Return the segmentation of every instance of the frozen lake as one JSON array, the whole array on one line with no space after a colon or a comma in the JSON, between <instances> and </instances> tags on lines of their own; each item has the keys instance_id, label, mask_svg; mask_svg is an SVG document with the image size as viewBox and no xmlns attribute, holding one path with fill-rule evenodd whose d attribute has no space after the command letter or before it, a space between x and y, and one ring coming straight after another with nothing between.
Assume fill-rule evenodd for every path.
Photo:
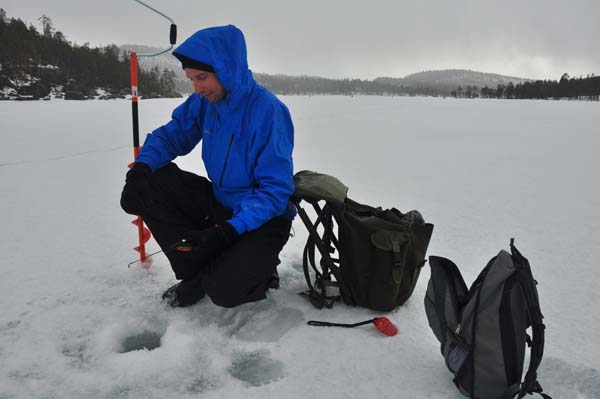
<instances>
[{"instance_id":1,"label":"frozen lake","mask_svg":"<svg viewBox=\"0 0 600 399\"><path fill-rule=\"evenodd\" d=\"M296 294L305 287L300 261L307 232L298 217L294 223L295 237L290 239L281 257L282 288L262 302L228 310L217 308L207 298L191 308L171 310L160 303L160 293L175 281L165 257L157 256L150 271L126 265L137 257L132 249L138 234L118 205L127 165L131 160L131 113L128 101L102 101L0 102L0 201L0 398L273 398L398 398L460 398L439 352L439 346L428 326L422 302L429 275L426 265L410 302L388 316L401 330L395 338L383 337L369 329L323 330L304 325L306 320L319 319L352 322L374 317L371 311L338 305L332 310L318 311ZM436 98L303 96L282 98L291 110L296 129L295 170L309 169L336 176L350 187L349 197L362 203L420 211L435 227L428 254L451 258L461 269L468 285L497 251L508 248L510 236L532 264L547 328L545 357L539 372L540 383L553 398L600 398L600 351L599 272L596 256L600 246L599 102L440 99ZM165 122L181 99L140 101L140 132L146 132ZM203 173L199 148L176 162L185 169ZM155 350L126 351L143 341Z\"/></svg>"}]
</instances>

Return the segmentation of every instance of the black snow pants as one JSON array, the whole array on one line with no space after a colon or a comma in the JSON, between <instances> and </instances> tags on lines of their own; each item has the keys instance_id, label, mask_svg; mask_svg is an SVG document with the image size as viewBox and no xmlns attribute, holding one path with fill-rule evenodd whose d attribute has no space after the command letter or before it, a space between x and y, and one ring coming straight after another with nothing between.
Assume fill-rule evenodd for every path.
<instances>
[{"instance_id":1,"label":"black snow pants","mask_svg":"<svg viewBox=\"0 0 600 399\"><path fill-rule=\"evenodd\" d=\"M292 222L282 217L278 217L269 221L256 230L240 235L232 246L206 264L199 264L195 261L193 252L170 251L166 254L177 279L183 280L201 277L203 287L206 293L217 306L230 307L263 299L280 261L278 256L289 237ZM187 231L203 229L222 223L231 218L232 210L219 204L213 195L212 184L208 179L180 169L173 163L155 171L152 175L151 182L153 204L141 215L161 248L165 250L180 239Z\"/></svg>"}]
</instances>

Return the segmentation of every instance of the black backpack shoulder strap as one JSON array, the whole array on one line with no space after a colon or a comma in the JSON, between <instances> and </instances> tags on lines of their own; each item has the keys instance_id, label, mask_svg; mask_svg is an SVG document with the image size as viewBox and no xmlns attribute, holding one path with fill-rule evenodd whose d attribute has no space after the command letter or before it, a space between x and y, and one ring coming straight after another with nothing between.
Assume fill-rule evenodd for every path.
<instances>
[{"instance_id":1,"label":"black backpack shoulder strap","mask_svg":"<svg viewBox=\"0 0 600 399\"><path fill-rule=\"evenodd\" d=\"M315 307L320 308L324 306L331 307L334 301L339 299L339 297L328 296L326 291L327 284L331 284L330 274L333 274L336 279L338 285L344 286L341 276L341 272L339 268L333 260L330 254L330 241L333 234L333 230L331 204L327 203L321 209L316 202L311 203L317 212L317 218L314 223L310 219L307 213L300 205L300 201L296 201L295 205L301 218L309 233L308 239L304 249L303 258L303 268L306 281L309 288L308 296L310 301ZM319 271L317 267L315 259L315 248L319 250L321 257L320 264L323 270ZM310 268L312 268L316 275L317 287L312 283L310 275ZM323 236L326 240L322 239L317 230L319 223L324 226ZM316 289L321 288L321 293Z\"/></svg>"},{"instance_id":2,"label":"black backpack shoulder strap","mask_svg":"<svg viewBox=\"0 0 600 399\"><path fill-rule=\"evenodd\" d=\"M525 395L537 393L546 399L552 399L549 395L543 393L543 390L537 379L537 370L542 360L545 340L545 326L543 323L543 316L541 312L537 290L535 281L532 274L529 262L518 250L514 245L514 238L511 238L510 245L511 252L514 264L518 274L517 279L523 291L526 302L528 314L532 329L532 339L530 359L528 369L526 373L525 378L518 390L511 386L513 392L510 397L512 397L517 393L519 399L523 398Z\"/></svg>"}]
</instances>

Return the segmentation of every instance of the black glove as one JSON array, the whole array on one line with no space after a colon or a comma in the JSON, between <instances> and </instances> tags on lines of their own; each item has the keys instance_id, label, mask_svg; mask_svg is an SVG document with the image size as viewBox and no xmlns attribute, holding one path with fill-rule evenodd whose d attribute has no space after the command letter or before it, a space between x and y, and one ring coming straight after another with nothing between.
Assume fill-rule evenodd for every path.
<instances>
[{"instance_id":1,"label":"black glove","mask_svg":"<svg viewBox=\"0 0 600 399\"><path fill-rule=\"evenodd\" d=\"M152 199L150 183L150 179L152 172L151 168L146 163L136 162L132 168L126 173L126 182L122 192L120 204L123 210L129 214L140 215L152 204Z\"/></svg>"},{"instance_id":2,"label":"black glove","mask_svg":"<svg viewBox=\"0 0 600 399\"><path fill-rule=\"evenodd\" d=\"M176 243L172 245L172 249L183 252L192 251L196 259L200 262L206 262L219 254L224 250L233 244L238 236L237 230L230 224L226 222L222 224L202 230L194 230L183 234L182 239Z\"/></svg>"}]
</instances>

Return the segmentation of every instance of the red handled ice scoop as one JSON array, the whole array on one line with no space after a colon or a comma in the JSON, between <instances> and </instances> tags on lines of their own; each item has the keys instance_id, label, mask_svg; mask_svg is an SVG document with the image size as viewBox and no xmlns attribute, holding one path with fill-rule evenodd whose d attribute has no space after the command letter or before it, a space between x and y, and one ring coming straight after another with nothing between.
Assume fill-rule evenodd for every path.
<instances>
[{"instance_id":1,"label":"red handled ice scoop","mask_svg":"<svg viewBox=\"0 0 600 399\"><path fill-rule=\"evenodd\" d=\"M358 326L365 325L373 323L378 331L388 336L395 336L398 332L397 327L386 317L377 317L372 319L352 324L347 324L335 323L320 321L311 320L306 324L313 326L323 326L332 327L330 326L338 327L353 328Z\"/></svg>"}]
</instances>

